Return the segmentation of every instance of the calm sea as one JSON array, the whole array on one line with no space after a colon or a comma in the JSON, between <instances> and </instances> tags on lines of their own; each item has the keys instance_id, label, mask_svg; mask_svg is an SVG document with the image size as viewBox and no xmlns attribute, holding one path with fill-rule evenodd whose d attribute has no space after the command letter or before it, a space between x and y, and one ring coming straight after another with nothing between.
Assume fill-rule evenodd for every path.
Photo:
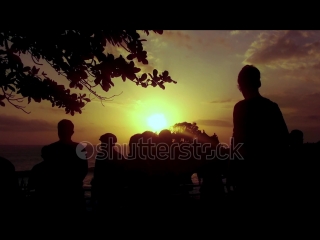
<instances>
[{"instance_id":1,"label":"calm sea","mask_svg":"<svg viewBox=\"0 0 320 240\"><path fill-rule=\"evenodd\" d=\"M41 150L43 146L35 145L0 145L0 156L6 158L14 164L16 171L27 171L32 169L34 165L38 164L42 161L41 154ZM88 155L91 158L88 161L89 168L93 168L95 160L95 154L92 150L88 148ZM84 186L89 186L93 175L92 171L90 171L84 181Z\"/></svg>"},{"instance_id":2,"label":"calm sea","mask_svg":"<svg viewBox=\"0 0 320 240\"><path fill-rule=\"evenodd\" d=\"M42 161L41 154L41 150L43 146L35 145L0 145L0 156L7 159L13 163L17 171L24 171L31 170L34 166ZM87 148L88 164L89 168L93 168L95 163L96 152L91 148ZM84 181L84 186L90 186L90 182L93 176L93 172L92 169L90 170ZM195 173L192 177L192 182L195 184L199 183Z\"/></svg>"}]
</instances>

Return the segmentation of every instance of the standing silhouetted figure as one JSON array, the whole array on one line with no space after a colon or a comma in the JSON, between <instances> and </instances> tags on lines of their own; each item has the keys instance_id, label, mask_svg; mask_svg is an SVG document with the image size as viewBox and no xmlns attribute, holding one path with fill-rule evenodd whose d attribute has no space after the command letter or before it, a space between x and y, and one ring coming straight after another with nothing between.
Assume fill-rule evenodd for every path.
<instances>
[{"instance_id":1,"label":"standing silhouetted figure","mask_svg":"<svg viewBox=\"0 0 320 240\"><path fill-rule=\"evenodd\" d=\"M260 71L255 67L251 65L247 65L243 67L238 76L238 85L239 89L243 95L244 99L240 101L234 106L233 117L234 127L233 131L234 149L236 149L237 144L243 144L239 151L242 156L230 156L231 158L238 157L238 161L230 160L232 177L236 186L236 194L238 201L247 203L251 202L256 204L262 208L266 207L262 204L268 202L267 206L271 206L271 202L267 201L280 198L280 188L282 184L282 171L285 154L289 145L288 139L289 135L288 130L280 109L277 104L266 98L260 95L259 90L261 86L260 75Z\"/></svg>"},{"instance_id":2,"label":"standing silhouetted figure","mask_svg":"<svg viewBox=\"0 0 320 240\"><path fill-rule=\"evenodd\" d=\"M0 193L1 191L0 198L0 212L1 216L4 213L12 215L16 214L15 213L15 209L19 206L16 206L18 198L19 188L18 184L18 180L16 176L15 169L14 165L8 160L2 157L0 157Z\"/></svg>"},{"instance_id":3,"label":"standing silhouetted figure","mask_svg":"<svg viewBox=\"0 0 320 240\"><path fill-rule=\"evenodd\" d=\"M74 124L69 120L63 119L58 124L58 131L59 141L43 147L42 152L43 163L42 163L36 167L36 176L34 184L36 189L41 197L42 205L42 209L37 209L48 216L54 215L67 216L79 216L85 213L85 203L83 187L83 181L88 171L88 162L86 156L85 148L77 142L73 142L71 138L74 132Z\"/></svg>"},{"instance_id":4,"label":"standing silhouetted figure","mask_svg":"<svg viewBox=\"0 0 320 240\"><path fill-rule=\"evenodd\" d=\"M306 166L308 161L309 153L305 152L303 148L303 132L299 130L295 129L290 132L289 139L290 146L288 167L287 167L289 175L287 183L287 189L289 194L295 199L299 198L306 195L306 191L304 190L308 190L306 182Z\"/></svg>"}]
</instances>

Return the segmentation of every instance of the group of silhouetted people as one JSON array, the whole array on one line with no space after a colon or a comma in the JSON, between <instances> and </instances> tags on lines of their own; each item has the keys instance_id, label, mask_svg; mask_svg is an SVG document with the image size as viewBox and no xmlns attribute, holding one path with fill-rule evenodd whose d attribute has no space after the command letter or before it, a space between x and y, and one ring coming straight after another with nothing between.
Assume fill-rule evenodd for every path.
<instances>
[{"instance_id":1,"label":"group of silhouetted people","mask_svg":"<svg viewBox=\"0 0 320 240\"><path fill-rule=\"evenodd\" d=\"M303 132L294 129L290 134L278 105L270 100L260 95L259 90L261 86L260 71L252 65L244 66L238 76L238 86L245 99L235 105L233 115L234 128L231 147L221 149L229 154L227 159L220 159L216 156L212 158L212 151L217 149L218 143L208 138L197 139L199 144L210 144L209 148L204 149L193 144L196 142L184 142L179 139L175 139L169 130L164 130L157 134L148 131L131 136L129 144L129 154L125 157L114 148L118 138L110 132L100 137L101 144L96 157L91 194L94 213L115 216L125 211L134 212L162 210L172 207L176 209L183 205L183 212L190 204L188 194L192 187L191 176L196 172L201 180L200 199L206 206L217 207L232 199L231 209L248 209L248 206L268 211L284 201L291 201L298 196L309 197L314 185L309 182L318 182L314 169L310 170L313 161L318 157L315 144L311 146L303 144ZM41 153L43 161L32 168L28 188L34 190L32 209L36 214L82 216L86 213L86 204L84 196L83 181L88 172L88 159L79 156L79 143L73 142L71 138L74 132L74 124L68 120L63 120L58 123L59 141L43 147ZM19 196L18 186L14 166L7 160L0 157L0 167L1 186L4 204L12 206L20 203L14 200ZM83 157L87 151L83 148ZM225 204L223 210L230 207ZM161 150L167 154L160 155Z\"/></svg>"}]
</instances>

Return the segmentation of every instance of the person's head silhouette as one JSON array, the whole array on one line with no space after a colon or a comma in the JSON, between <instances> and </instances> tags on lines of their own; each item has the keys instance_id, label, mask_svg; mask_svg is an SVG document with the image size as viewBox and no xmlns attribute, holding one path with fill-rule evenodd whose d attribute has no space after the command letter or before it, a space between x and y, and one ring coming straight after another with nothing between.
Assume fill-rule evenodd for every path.
<instances>
[{"instance_id":1,"label":"person's head silhouette","mask_svg":"<svg viewBox=\"0 0 320 240\"><path fill-rule=\"evenodd\" d=\"M302 145L303 145L303 140L304 142L303 136L303 132L299 130L295 129L290 132L290 146L293 147L298 147Z\"/></svg>"},{"instance_id":2,"label":"person's head silhouette","mask_svg":"<svg viewBox=\"0 0 320 240\"><path fill-rule=\"evenodd\" d=\"M70 120L64 119L58 123L58 135L60 140L63 141L71 141L71 138L74 132L74 125Z\"/></svg>"},{"instance_id":3,"label":"person's head silhouette","mask_svg":"<svg viewBox=\"0 0 320 240\"><path fill-rule=\"evenodd\" d=\"M251 98L253 97L260 96L259 91L260 86L261 88L260 73L260 72L255 66L251 65L245 65L241 70L238 75L238 87L239 89L242 93L245 99Z\"/></svg>"},{"instance_id":4,"label":"person's head silhouette","mask_svg":"<svg viewBox=\"0 0 320 240\"><path fill-rule=\"evenodd\" d=\"M112 148L114 147L116 142L117 142L117 138L114 134L110 133L107 133L103 135L98 139L101 141L101 145L104 147L108 150L114 149Z\"/></svg>"},{"instance_id":5,"label":"person's head silhouette","mask_svg":"<svg viewBox=\"0 0 320 240\"><path fill-rule=\"evenodd\" d=\"M134 134L134 135L130 137L129 144L129 157L132 158L137 158L139 147L142 141L142 134Z\"/></svg>"},{"instance_id":6,"label":"person's head silhouette","mask_svg":"<svg viewBox=\"0 0 320 240\"><path fill-rule=\"evenodd\" d=\"M162 130L159 134L159 141L163 143L171 144L172 142L172 135L170 130L166 129Z\"/></svg>"}]
</instances>

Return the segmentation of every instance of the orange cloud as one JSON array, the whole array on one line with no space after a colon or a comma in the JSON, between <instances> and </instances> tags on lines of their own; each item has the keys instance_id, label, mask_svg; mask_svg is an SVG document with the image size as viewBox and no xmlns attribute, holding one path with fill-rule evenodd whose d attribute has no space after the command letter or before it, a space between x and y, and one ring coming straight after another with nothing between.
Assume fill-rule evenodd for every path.
<instances>
[{"instance_id":1,"label":"orange cloud","mask_svg":"<svg viewBox=\"0 0 320 240\"><path fill-rule=\"evenodd\" d=\"M222 120L206 119L208 120L200 120L194 121L199 125L208 126L225 127L232 127L232 124L230 122Z\"/></svg>"},{"instance_id":2,"label":"orange cloud","mask_svg":"<svg viewBox=\"0 0 320 240\"><path fill-rule=\"evenodd\" d=\"M2 114L0 118L0 132L30 132L51 131L57 131L57 123L51 123L43 120L37 119L32 119L28 120L20 118L16 116L11 116Z\"/></svg>"}]
</instances>

